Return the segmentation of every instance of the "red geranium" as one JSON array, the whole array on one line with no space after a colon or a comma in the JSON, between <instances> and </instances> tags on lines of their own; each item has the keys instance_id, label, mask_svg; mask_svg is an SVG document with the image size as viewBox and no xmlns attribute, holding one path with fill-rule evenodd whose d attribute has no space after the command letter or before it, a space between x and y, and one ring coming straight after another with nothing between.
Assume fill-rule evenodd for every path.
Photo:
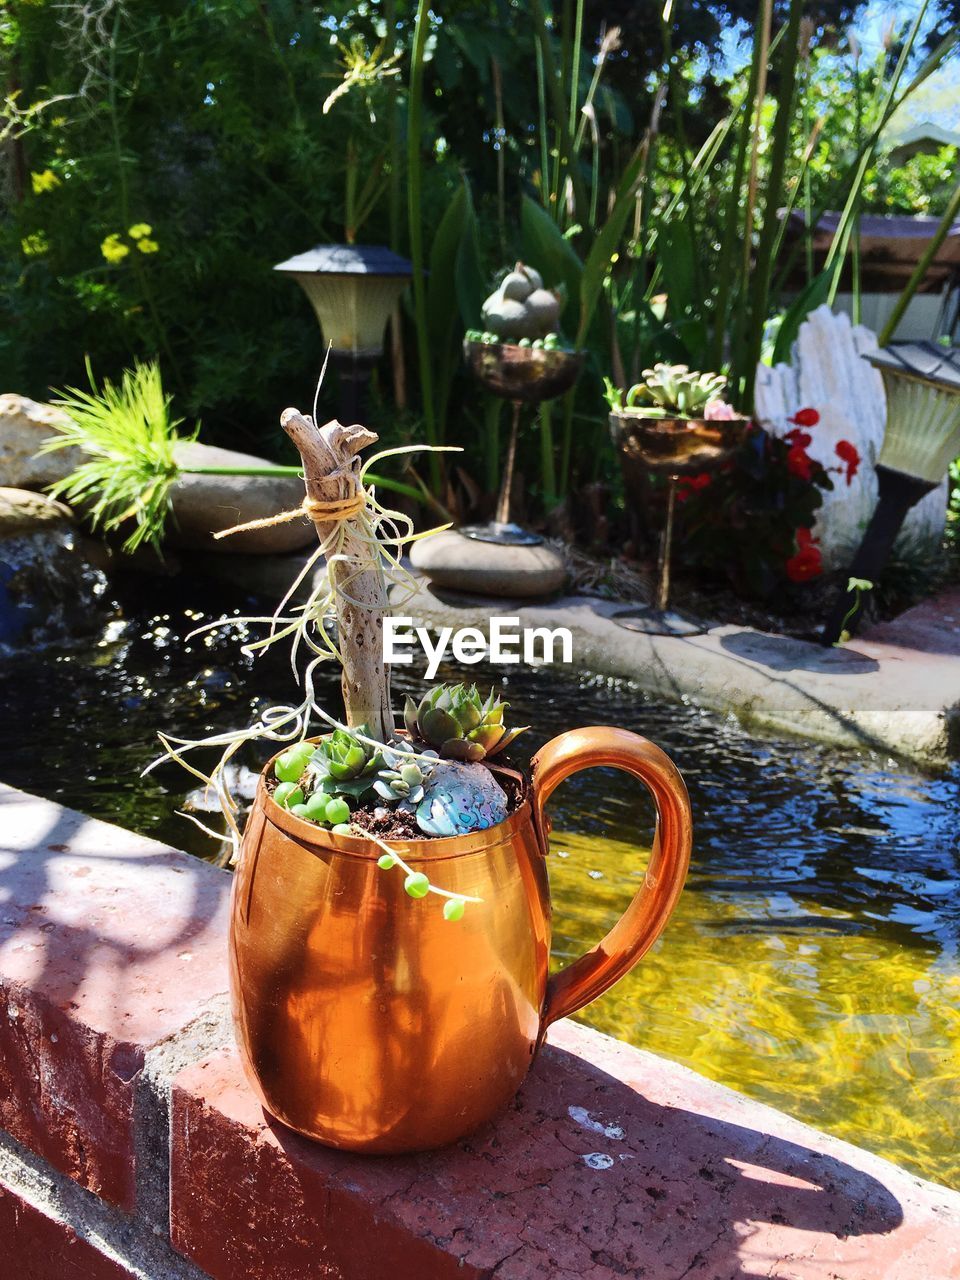
<instances>
[{"instance_id":1,"label":"red geranium","mask_svg":"<svg viewBox=\"0 0 960 1280\"><path fill-rule=\"evenodd\" d=\"M836 444L835 451L845 468L847 484L850 485L858 470L861 460L858 450L850 441L842 440Z\"/></svg>"},{"instance_id":2,"label":"red geranium","mask_svg":"<svg viewBox=\"0 0 960 1280\"><path fill-rule=\"evenodd\" d=\"M787 466L791 474L806 482L812 481L814 462L807 452L804 443L792 443L787 455ZM809 443L809 437L806 438Z\"/></svg>"},{"instance_id":3,"label":"red geranium","mask_svg":"<svg viewBox=\"0 0 960 1280\"><path fill-rule=\"evenodd\" d=\"M801 427L813 427L819 424L820 418L818 411L812 408L802 408L788 420Z\"/></svg>"},{"instance_id":4,"label":"red geranium","mask_svg":"<svg viewBox=\"0 0 960 1280\"><path fill-rule=\"evenodd\" d=\"M676 495L679 502L684 502L694 493L702 490L710 485L712 478L709 473L701 473L694 476L681 477Z\"/></svg>"},{"instance_id":5,"label":"red geranium","mask_svg":"<svg viewBox=\"0 0 960 1280\"><path fill-rule=\"evenodd\" d=\"M785 570L789 579L796 583L806 582L820 575L822 571L822 557L818 545L818 540L814 539L810 528L797 528L795 535L797 548L796 553L786 561Z\"/></svg>"}]
</instances>

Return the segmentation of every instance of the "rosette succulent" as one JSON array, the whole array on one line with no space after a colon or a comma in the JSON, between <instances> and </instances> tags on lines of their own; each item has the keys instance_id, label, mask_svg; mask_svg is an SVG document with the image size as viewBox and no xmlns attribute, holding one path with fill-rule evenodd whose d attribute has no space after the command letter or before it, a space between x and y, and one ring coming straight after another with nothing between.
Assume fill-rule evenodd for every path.
<instances>
[{"instance_id":1,"label":"rosette succulent","mask_svg":"<svg viewBox=\"0 0 960 1280\"><path fill-rule=\"evenodd\" d=\"M333 794L359 797L371 789L384 763L382 750L361 740L356 734L368 735L366 727L362 725L355 733L341 728L320 738L307 767L311 789Z\"/></svg>"},{"instance_id":2,"label":"rosette succulent","mask_svg":"<svg viewBox=\"0 0 960 1280\"><path fill-rule=\"evenodd\" d=\"M422 755L414 760L412 750L403 747L387 749L384 753L385 767L380 770L372 786L377 795L387 803L405 802L410 805L417 805L424 798L424 784L432 772L432 766ZM438 759L435 752L423 753L432 759Z\"/></svg>"},{"instance_id":3,"label":"rosette succulent","mask_svg":"<svg viewBox=\"0 0 960 1280\"><path fill-rule=\"evenodd\" d=\"M641 409L650 414L691 418L704 416L708 405L719 403L727 382L725 375L692 371L685 365L670 365L659 363L652 369L644 370L643 381L632 386L625 396L606 379L605 395L612 408L618 411L624 409Z\"/></svg>"},{"instance_id":4,"label":"rosette succulent","mask_svg":"<svg viewBox=\"0 0 960 1280\"><path fill-rule=\"evenodd\" d=\"M479 762L501 751L523 731L525 727L509 729L504 725L504 716L509 704L498 699L492 689L488 699L483 700L475 685L458 684L453 686L443 685L432 688L418 704L408 695L405 702L404 722L411 737L436 749L442 757L471 762Z\"/></svg>"}]
</instances>

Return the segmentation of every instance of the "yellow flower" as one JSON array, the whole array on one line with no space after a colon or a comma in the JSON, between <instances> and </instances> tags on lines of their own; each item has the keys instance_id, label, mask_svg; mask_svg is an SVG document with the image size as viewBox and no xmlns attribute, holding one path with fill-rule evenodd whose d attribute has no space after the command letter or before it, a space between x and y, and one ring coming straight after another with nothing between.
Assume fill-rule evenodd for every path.
<instances>
[{"instance_id":1,"label":"yellow flower","mask_svg":"<svg viewBox=\"0 0 960 1280\"><path fill-rule=\"evenodd\" d=\"M122 242L119 235L115 233L106 237L101 244L101 253L108 263L117 263L123 260L130 252L130 247Z\"/></svg>"},{"instance_id":2,"label":"yellow flower","mask_svg":"<svg viewBox=\"0 0 960 1280\"><path fill-rule=\"evenodd\" d=\"M21 240L21 248L23 253L27 257L41 256L49 251L49 242L45 233L41 231L31 234L25 237Z\"/></svg>"},{"instance_id":3,"label":"yellow flower","mask_svg":"<svg viewBox=\"0 0 960 1280\"><path fill-rule=\"evenodd\" d=\"M128 231L129 236L134 240L139 240L150 235L152 231L152 225L145 223L137 223L130 227Z\"/></svg>"},{"instance_id":4,"label":"yellow flower","mask_svg":"<svg viewBox=\"0 0 960 1280\"><path fill-rule=\"evenodd\" d=\"M31 172L31 180L33 193L39 195L47 192L61 185L61 179L50 169L48 168L41 172Z\"/></svg>"},{"instance_id":5,"label":"yellow flower","mask_svg":"<svg viewBox=\"0 0 960 1280\"><path fill-rule=\"evenodd\" d=\"M147 254L158 252L159 247L158 243L152 239L144 237L136 241L137 247L142 253Z\"/></svg>"}]
</instances>

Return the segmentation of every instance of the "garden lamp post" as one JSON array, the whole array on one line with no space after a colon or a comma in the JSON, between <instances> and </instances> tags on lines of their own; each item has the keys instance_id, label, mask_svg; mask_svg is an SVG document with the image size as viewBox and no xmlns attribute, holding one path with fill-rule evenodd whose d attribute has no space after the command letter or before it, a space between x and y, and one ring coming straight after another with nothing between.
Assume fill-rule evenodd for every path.
<instances>
[{"instance_id":1,"label":"garden lamp post","mask_svg":"<svg viewBox=\"0 0 960 1280\"><path fill-rule=\"evenodd\" d=\"M307 294L319 321L333 361L339 372L341 391L339 417L347 425L360 421L365 388L373 368L382 352L385 326L391 312L412 275L411 263L386 247L341 244L318 246L277 265L274 269L294 277Z\"/></svg>"},{"instance_id":2,"label":"garden lamp post","mask_svg":"<svg viewBox=\"0 0 960 1280\"><path fill-rule=\"evenodd\" d=\"M931 342L897 342L867 357L881 371L887 398L887 424L876 469L879 499L849 571L850 588L839 596L822 635L823 644L833 645L855 630L861 614L859 582L875 582L883 570L909 509L941 483L951 462L960 451L960 349Z\"/></svg>"}]
</instances>

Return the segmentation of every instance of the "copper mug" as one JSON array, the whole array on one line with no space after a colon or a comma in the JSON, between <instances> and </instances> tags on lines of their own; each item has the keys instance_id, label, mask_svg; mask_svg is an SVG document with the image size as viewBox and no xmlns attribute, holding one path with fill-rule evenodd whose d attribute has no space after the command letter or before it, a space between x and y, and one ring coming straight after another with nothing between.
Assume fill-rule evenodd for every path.
<instances>
[{"instance_id":1,"label":"copper mug","mask_svg":"<svg viewBox=\"0 0 960 1280\"><path fill-rule=\"evenodd\" d=\"M262 774L233 886L230 940L232 1001L237 1036L248 1077L266 1110L287 1126L333 1147L373 1153L398 1153L437 1147L455 1140L495 1115L519 1089L549 1025L595 999L628 971L659 936L678 900L688 867L692 834L690 803L681 775L662 749L623 729L596 727L568 731L551 740L533 759L531 783L518 807L499 825L473 834L395 843L401 858L441 888L480 899L456 922L445 921L438 896L413 901L404 891L402 871L378 869L379 846L358 837L334 835L284 810L270 797ZM622 916L594 949L550 978L551 905L546 867L549 825L543 809L556 786L574 772L593 766L614 766L637 776L653 794L658 825L644 880Z\"/></svg>"}]
</instances>

